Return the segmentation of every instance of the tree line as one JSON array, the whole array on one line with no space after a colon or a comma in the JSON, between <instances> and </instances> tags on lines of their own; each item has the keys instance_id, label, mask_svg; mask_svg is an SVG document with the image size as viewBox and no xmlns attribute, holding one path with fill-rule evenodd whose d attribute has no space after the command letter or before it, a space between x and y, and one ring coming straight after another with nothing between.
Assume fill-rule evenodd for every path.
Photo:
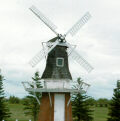
<instances>
[{"instance_id":1,"label":"tree line","mask_svg":"<svg viewBox=\"0 0 120 121\"><path fill-rule=\"evenodd\" d=\"M86 102L91 106L102 107L109 107L112 100L112 99L103 98L95 99L91 97L90 96L87 100L86 98ZM27 97L21 98L15 96L11 96L8 98L3 99L6 101L4 102L7 102L11 104L25 104L23 103L28 101L26 101L27 99Z\"/></svg>"},{"instance_id":2,"label":"tree line","mask_svg":"<svg viewBox=\"0 0 120 121\"><path fill-rule=\"evenodd\" d=\"M88 96L84 94L79 94L81 93L75 94L72 97L71 103L72 101L72 109L73 113L74 121L93 121L92 113L93 111L91 107L95 106L98 107L108 107L109 109L109 116L108 121L120 121L120 82L118 79L116 88L114 90L114 94L111 100L110 100L106 98L95 99L92 97ZM24 111L25 115L29 115L33 117L34 121L37 121L38 114L40 109L40 106L36 100L35 95L37 96L39 101L41 100L42 95L43 94L39 93L34 94L33 92L29 92L29 93L26 97L22 98L23 99L13 96L9 96L11 97L7 98L3 95L5 95L3 87L3 84L4 78L0 72L0 121L4 120L2 119L7 119L9 118L11 114L9 109L8 107L8 103L13 104L23 104L24 106ZM42 88L41 84L39 80L40 80L39 72L37 71L32 78L33 81L37 83L38 88ZM84 81L80 78L78 78L77 81L79 83L82 81Z\"/></svg>"}]
</instances>

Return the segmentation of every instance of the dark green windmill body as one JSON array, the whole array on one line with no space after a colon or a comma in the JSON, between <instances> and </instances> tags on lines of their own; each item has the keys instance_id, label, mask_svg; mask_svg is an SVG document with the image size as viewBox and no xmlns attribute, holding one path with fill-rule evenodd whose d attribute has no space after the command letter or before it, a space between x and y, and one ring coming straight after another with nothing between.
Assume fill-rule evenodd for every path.
<instances>
[{"instance_id":1,"label":"dark green windmill body","mask_svg":"<svg viewBox=\"0 0 120 121\"><path fill-rule=\"evenodd\" d=\"M72 80L72 79L69 69L68 61L67 46L59 45L58 45L48 54L47 58L46 67L44 72L42 76L42 79L68 79Z\"/></svg>"}]
</instances>

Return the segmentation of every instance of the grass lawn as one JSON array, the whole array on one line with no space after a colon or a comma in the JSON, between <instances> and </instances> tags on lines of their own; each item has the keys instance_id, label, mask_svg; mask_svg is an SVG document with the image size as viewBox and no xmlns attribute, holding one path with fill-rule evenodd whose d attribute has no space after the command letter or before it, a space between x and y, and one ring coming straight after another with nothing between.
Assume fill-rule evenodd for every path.
<instances>
[{"instance_id":1,"label":"grass lawn","mask_svg":"<svg viewBox=\"0 0 120 121\"><path fill-rule=\"evenodd\" d=\"M8 121L16 121L14 120L18 119L18 121L29 121L29 119L33 119L29 116L25 116L24 113L23 108L25 107L21 104L10 104L8 105L11 112L12 113L11 118L10 117ZM94 121L107 121L107 118L108 108L102 107L94 107L93 110L94 110L93 115Z\"/></svg>"},{"instance_id":2,"label":"grass lawn","mask_svg":"<svg viewBox=\"0 0 120 121\"><path fill-rule=\"evenodd\" d=\"M104 107L94 107L94 110L93 115L94 121L107 121L108 108Z\"/></svg>"},{"instance_id":3,"label":"grass lawn","mask_svg":"<svg viewBox=\"0 0 120 121\"><path fill-rule=\"evenodd\" d=\"M18 121L30 121L28 120L32 118L29 116L25 116L23 109L25 107L21 104L10 104L8 105L11 113L12 113L11 116L8 121L16 121L14 120L18 119Z\"/></svg>"}]
</instances>

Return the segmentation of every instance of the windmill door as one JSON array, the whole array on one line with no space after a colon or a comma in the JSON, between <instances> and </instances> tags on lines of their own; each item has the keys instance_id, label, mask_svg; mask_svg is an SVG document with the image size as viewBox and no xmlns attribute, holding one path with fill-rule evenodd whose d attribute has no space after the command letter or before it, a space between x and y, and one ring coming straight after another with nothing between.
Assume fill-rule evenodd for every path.
<instances>
[{"instance_id":1,"label":"windmill door","mask_svg":"<svg viewBox=\"0 0 120 121\"><path fill-rule=\"evenodd\" d=\"M54 121L65 121L65 95L63 94L55 94L54 99Z\"/></svg>"}]
</instances>

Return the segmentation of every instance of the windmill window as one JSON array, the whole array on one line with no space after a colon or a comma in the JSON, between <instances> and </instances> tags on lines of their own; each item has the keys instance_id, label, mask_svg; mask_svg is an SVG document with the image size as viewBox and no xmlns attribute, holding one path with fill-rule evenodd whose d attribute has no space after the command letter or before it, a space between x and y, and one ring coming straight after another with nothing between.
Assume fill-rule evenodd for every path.
<instances>
[{"instance_id":1,"label":"windmill window","mask_svg":"<svg viewBox=\"0 0 120 121\"><path fill-rule=\"evenodd\" d=\"M56 65L59 67L63 67L64 65L64 58L57 58L56 61Z\"/></svg>"}]
</instances>

